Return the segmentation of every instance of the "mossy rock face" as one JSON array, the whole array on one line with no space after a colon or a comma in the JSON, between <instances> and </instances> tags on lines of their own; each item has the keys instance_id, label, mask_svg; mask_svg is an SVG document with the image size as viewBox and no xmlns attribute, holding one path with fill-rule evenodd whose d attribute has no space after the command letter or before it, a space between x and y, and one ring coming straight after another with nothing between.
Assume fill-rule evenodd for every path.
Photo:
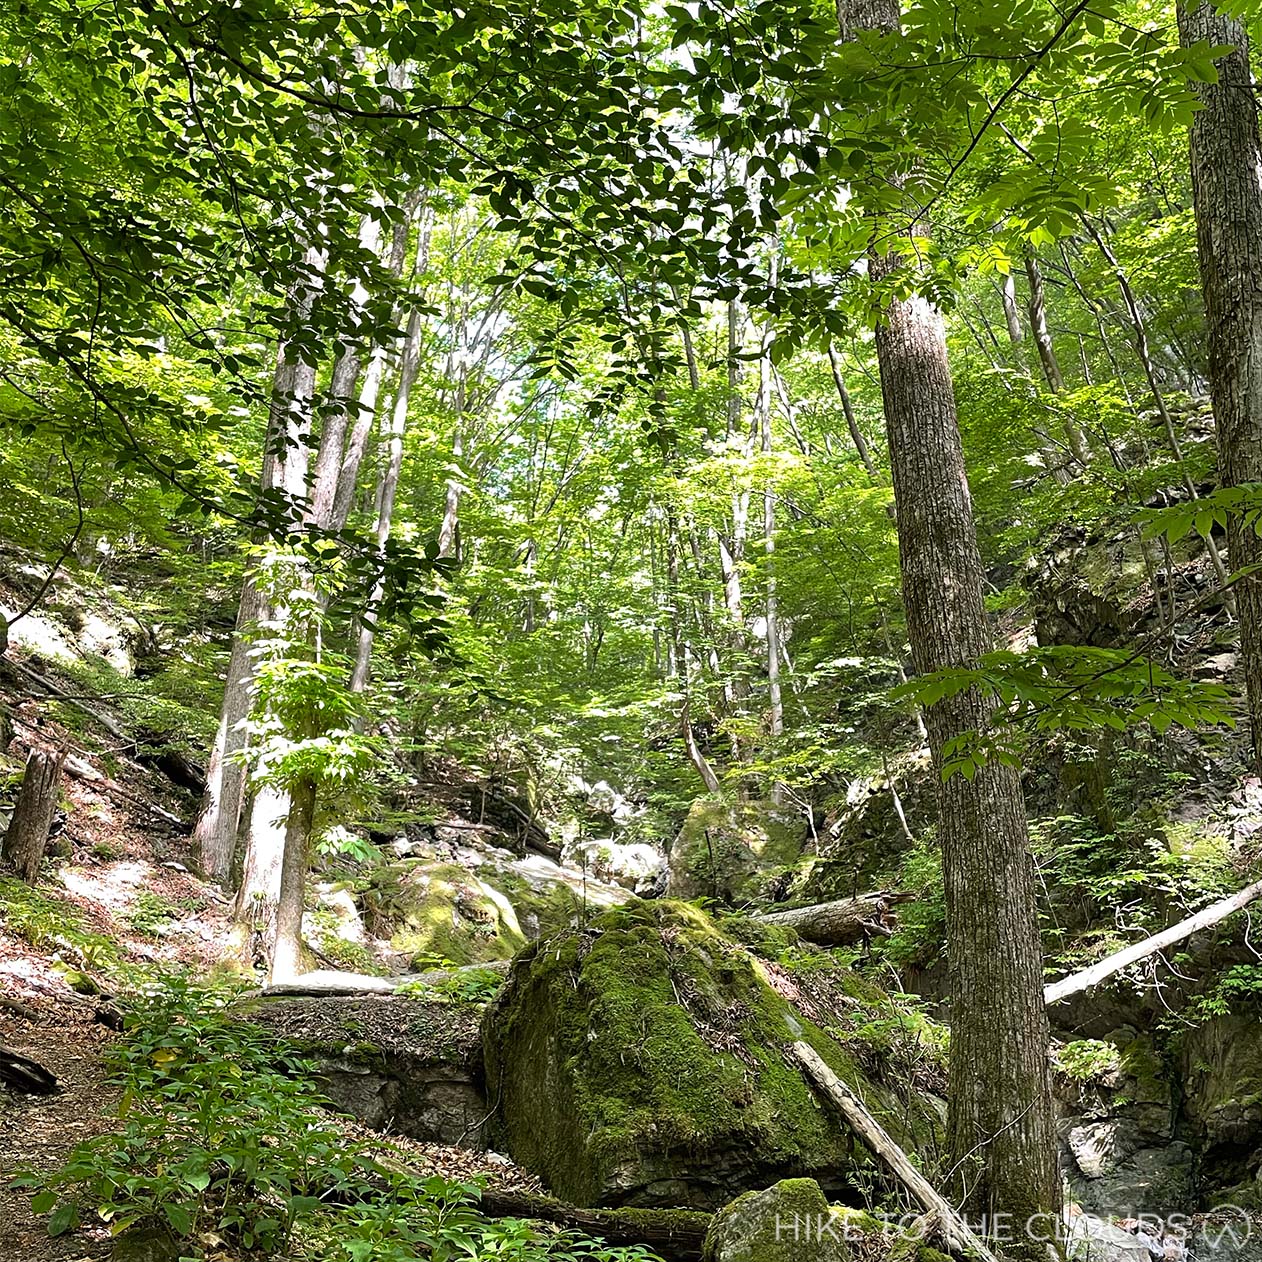
<instances>
[{"instance_id":1,"label":"mossy rock face","mask_svg":"<svg viewBox=\"0 0 1262 1262\"><path fill-rule=\"evenodd\" d=\"M909 1129L936 1125L931 1107L917 1096L902 1100L860 1072L854 1059L772 987L762 965L695 906L666 900L629 903L597 917L587 928L542 941L516 957L502 992L483 1018L483 1041L488 1097L499 1101L490 1142L504 1146L519 1164L539 1174L556 1194L576 1204L717 1208L745 1189L763 1187L785 1176L812 1175L836 1191L849 1191L860 1173L872 1174L871 1162L784 1056L785 1046L803 1038L866 1099L902 1145L915 1147Z\"/></svg>"},{"instance_id":2,"label":"mossy rock face","mask_svg":"<svg viewBox=\"0 0 1262 1262\"><path fill-rule=\"evenodd\" d=\"M1255 1011L1243 1010L1230 1016L1218 1017L1188 1032L1184 1044L1183 1106L1194 1144L1198 1149L1198 1171L1203 1184L1213 1189L1256 1180L1262 1175L1262 1025Z\"/></svg>"},{"instance_id":3,"label":"mossy rock face","mask_svg":"<svg viewBox=\"0 0 1262 1262\"><path fill-rule=\"evenodd\" d=\"M401 875L393 868L396 878L383 896L382 913L389 922L391 949L412 955L416 968L424 969L434 961L448 961L460 965L507 959L528 942L511 901L504 893L479 878L473 871L455 862L410 864Z\"/></svg>"},{"instance_id":4,"label":"mossy rock face","mask_svg":"<svg viewBox=\"0 0 1262 1262\"><path fill-rule=\"evenodd\" d=\"M836 1229L828 1203L818 1183L809 1178L786 1179L764 1190L745 1193L716 1213L707 1232L702 1262L846 1262L853 1254L845 1232Z\"/></svg>"},{"instance_id":5,"label":"mossy rock face","mask_svg":"<svg viewBox=\"0 0 1262 1262\"><path fill-rule=\"evenodd\" d=\"M695 801L669 853L668 895L677 898L710 898L729 903L748 900L764 894L765 875L789 868L801 856L807 828L799 813L771 803L731 803L718 798L702 798Z\"/></svg>"}]
</instances>

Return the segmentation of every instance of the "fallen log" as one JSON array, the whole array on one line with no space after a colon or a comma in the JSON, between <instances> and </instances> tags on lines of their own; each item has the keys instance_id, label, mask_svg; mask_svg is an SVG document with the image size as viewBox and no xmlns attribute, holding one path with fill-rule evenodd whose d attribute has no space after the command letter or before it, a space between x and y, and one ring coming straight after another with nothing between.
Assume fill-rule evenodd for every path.
<instances>
[{"instance_id":1,"label":"fallen log","mask_svg":"<svg viewBox=\"0 0 1262 1262\"><path fill-rule=\"evenodd\" d=\"M1132 964L1185 939L1200 930L1210 927L1243 908L1262 895L1262 881L1258 881L1232 895L1209 906L1171 927L1140 942L1116 952L1088 968L1045 986L1044 1001L1049 1005L1086 990L1115 975Z\"/></svg>"},{"instance_id":2,"label":"fallen log","mask_svg":"<svg viewBox=\"0 0 1262 1262\"><path fill-rule=\"evenodd\" d=\"M618 1245L646 1245L663 1257L681 1262L698 1262L712 1215L701 1211L624 1208L605 1209L576 1206L550 1196L486 1186L481 1190L478 1205L482 1213L491 1218L522 1218L576 1229ZM379 1153L372 1158L385 1173L423 1181L425 1174L396 1158Z\"/></svg>"},{"instance_id":3,"label":"fallen log","mask_svg":"<svg viewBox=\"0 0 1262 1262\"><path fill-rule=\"evenodd\" d=\"M809 1045L801 1041L791 1044L790 1053L805 1073L833 1104L864 1143L890 1170L922 1207L930 1218L933 1230L956 1256L983 1262L996 1262L995 1256L952 1207L928 1182L850 1088L841 1081Z\"/></svg>"},{"instance_id":4,"label":"fallen log","mask_svg":"<svg viewBox=\"0 0 1262 1262\"><path fill-rule=\"evenodd\" d=\"M0 1046L0 1081L12 1088L28 1094L51 1094L60 1090L56 1076L36 1061L11 1049Z\"/></svg>"},{"instance_id":5,"label":"fallen log","mask_svg":"<svg viewBox=\"0 0 1262 1262\"><path fill-rule=\"evenodd\" d=\"M186 834L191 830L191 824L186 820L168 811L127 788L92 766L85 759L70 754L65 760L64 771L72 777L94 785L150 812Z\"/></svg>"},{"instance_id":6,"label":"fallen log","mask_svg":"<svg viewBox=\"0 0 1262 1262\"><path fill-rule=\"evenodd\" d=\"M397 994L403 985L438 986L445 982L457 980L470 973L490 971L507 974L509 961L494 961L482 964L462 966L454 969L381 977L338 970L316 970L264 987L261 991L262 996L342 996L375 995L386 996Z\"/></svg>"},{"instance_id":7,"label":"fallen log","mask_svg":"<svg viewBox=\"0 0 1262 1262\"><path fill-rule=\"evenodd\" d=\"M874 934L888 937L893 931L893 907L916 898L911 892L882 890L845 899L770 912L760 913L752 918L766 923L790 927L806 940L822 946L832 946L850 943Z\"/></svg>"}]
</instances>

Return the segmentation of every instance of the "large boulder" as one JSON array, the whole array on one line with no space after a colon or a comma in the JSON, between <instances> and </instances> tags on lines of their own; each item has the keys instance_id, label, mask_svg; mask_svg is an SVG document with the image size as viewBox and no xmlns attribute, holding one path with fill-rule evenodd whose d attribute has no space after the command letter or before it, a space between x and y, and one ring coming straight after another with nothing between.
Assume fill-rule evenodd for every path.
<instances>
[{"instance_id":1,"label":"large boulder","mask_svg":"<svg viewBox=\"0 0 1262 1262\"><path fill-rule=\"evenodd\" d=\"M334 1105L374 1129L398 1133L423 1141L484 1148L481 1127L487 1108L481 1085L481 1047L478 1010L469 1004L428 1002L398 995L349 997L270 998L256 1002L250 1017L282 1039L312 1063L314 1080Z\"/></svg>"},{"instance_id":2,"label":"large boulder","mask_svg":"<svg viewBox=\"0 0 1262 1262\"><path fill-rule=\"evenodd\" d=\"M1237 1013L1216 1017L1187 1031L1183 1041L1183 1107L1190 1135L1199 1150L1198 1170L1204 1186L1215 1189L1254 1184L1262 1177L1262 1024L1245 1002Z\"/></svg>"},{"instance_id":3,"label":"large boulder","mask_svg":"<svg viewBox=\"0 0 1262 1262\"><path fill-rule=\"evenodd\" d=\"M519 857L489 848L481 852L465 851L452 860L407 860L378 869L365 899L375 932L389 940L392 951L409 958L413 970L508 960L531 939L581 923L592 911L616 904L630 896L623 888L611 886L537 855Z\"/></svg>"},{"instance_id":4,"label":"large boulder","mask_svg":"<svg viewBox=\"0 0 1262 1262\"><path fill-rule=\"evenodd\" d=\"M497 1103L491 1140L544 1179L556 1194L576 1204L717 1208L738 1192L796 1174L817 1177L827 1188L853 1196L858 1182L872 1175L868 1159L783 1054L787 1043L803 1038L865 1099L903 1146L913 1149L933 1133L938 1117L927 1099L875 1082L859 1068L859 1050L835 1041L791 1004L792 982L761 962L693 905L666 900L630 903L605 913L587 926L534 944L515 959L506 986L483 1018L487 1095Z\"/></svg>"},{"instance_id":5,"label":"large boulder","mask_svg":"<svg viewBox=\"0 0 1262 1262\"><path fill-rule=\"evenodd\" d=\"M709 898L726 903L746 901L768 894L767 883L788 872L803 851L807 828L800 812L769 802L729 802L713 796L696 800L670 850L667 892L671 898Z\"/></svg>"}]
</instances>

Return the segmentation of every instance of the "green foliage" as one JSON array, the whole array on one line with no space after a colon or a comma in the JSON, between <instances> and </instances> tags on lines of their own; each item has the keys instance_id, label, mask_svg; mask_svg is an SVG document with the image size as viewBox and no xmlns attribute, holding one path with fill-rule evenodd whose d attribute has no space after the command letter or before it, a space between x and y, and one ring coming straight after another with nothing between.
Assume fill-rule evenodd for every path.
<instances>
[{"instance_id":1,"label":"green foliage","mask_svg":"<svg viewBox=\"0 0 1262 1262\"><path fill-rule=\"evenodd\" d=\"M1055 1067L1070 1078L1079 1082L1092 1082L1106 1077L1118 1071L1122 1065L1122 1059L1115 1045L1106 1041L1091 1039L1069 1041L1054 1048Z\"/></svg>"},{"instance_id":2,"label":"green foliage","mask_svg":"<svg viewBox=\"0 0 1262 1262\"><path fill-rule=\"evenodd\" d=\"M118 961L118 949L112 938L88 928L84 912L70 901L47 893L15 878L0 877L0 907L5 925L35 948L56 953L69 963L91 970L108 969Z\"/></svg>"},{"instance_id":3,"label":"green foliage","mask_svg":"<svg viewBox=\"0 0 1262 1262\"><path fill-rule=\"evenodd\" d=\"M1232 965L1224 970L1206 993L1195 998L1181 1014L1184 1021L1194 1025L1243 1011L1252 1011L1262 1004L1262 967L1254 964Z\"/></svg>"},{"instance_id":4,"label":"green foliage","mask_svg":"<svg viewBox=\"0 0 1262 1262\"><path fill-rule=\"evenodd\" d=\"M431 1002L442 1002L483 1006L492 1000L504 984L504 974L494 969L467 968L458 970L452 976L431 982L423 981L411 981L398 987L397 993Z\"/></svg>"},{"instance_id":5,"label":"green foliage","mask_svg":"<svg viewBox=\"0 0 1262 1262\"><path fill-rule=\"evenodd\" d=\"M156 892L142 889L138 891L132 907L123 917L123 923L132 931L145 937L158 937L176 919L181 916L183 909L164 896Z\"/></svg>"},{"instance_id":6,"label":"green foliage","mask_svg":"<svg viewBox=\"0 0 1262 1262\"><path fill-rule=\"evenodd\" d=\"M213 1257L222 1246L267 1256L371 1262L404 1262L422 1252L433 1260L491 1256L512 1262L657 1262L648 1250L612 1248L578 1233L554 1233L517 1220L486 1220L477 1213L478 1185L405 1175L378 1162L369 1148L348 1141L309 1082L312 1066L260 1027L239 1018L233 989L212 989L169 975L135 996L124 1040L113 1052L114 1081L122 1090L118 1131L98 1136L76 1148L62 1169L50 1176L21 1174L15 1184L34 1189L33 1209L49 1216L49 1234L60 1235L87 1221L102 1221L116 1235L134 1226L161 1225L174 1233L186 1258Z\"/></svg>"}]
</instances>

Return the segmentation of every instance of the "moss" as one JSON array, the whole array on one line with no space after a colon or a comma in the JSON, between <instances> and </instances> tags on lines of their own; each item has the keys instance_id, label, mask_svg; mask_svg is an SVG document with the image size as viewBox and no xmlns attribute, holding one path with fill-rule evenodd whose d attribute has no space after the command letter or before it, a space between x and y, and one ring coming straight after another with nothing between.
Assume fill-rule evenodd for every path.
<instances>
[{"instance_id":1,"label":"moss","mask_svg":"<svg viewBox=\"0 0 1262 1262\"><path fill-rule=\"evenodd\" d=\"M499 1085L502 1105L496 1124L516 1161L541 1174L556 1193L578 1204L653 1195L647 1190L655 1181L684 1182L694 1203L714 1203L703 1190L709 1168L734 1160L761 1175L827 1170L843 1178L867 1163L782 1052L795 1038L808 1042L842 1079L857 1087L896 1137L908 1138L902 1109L860 1072L853 1058L774 990L744 947L720 933L707 915L689 903L629 903L602 914L587 930L568 933L531 948L516 959L506 989L488 1011L483 1028L488 1081Z\"/></svg>"},{"instance_id":2,"label":"moss","mask_svg":"<svg viewBox=\"0 0 1262 1262\"><path fill-rule=\"evenodd\" d=\"M732 803L713 797L696 800L670 852L670 891L673 896L689 898L714 898L728 903L755 897L769 869L787 873L801 854L806 828L799 817L772 803Z\"/></svg>"},{"instance_id":3,"label":"moss","mask_svg":"<svg viewBox=\"0 0 1262 1262\"><path fill-rule=\"evenodd\" d=\"M391 884L379 892L380 916L389 921L392 949L411 954L418 968L443 960L459 965L509 959L527 942L512 904L507 897L458 864L414 864L399 878L397 870L382 880Z\"/></svg>"},{"instance_id":4,"label":"moss","mask_svg":"<svg viewBox=\"0 0 1262 1262\"><path fill-rule=\"evenodd\" d=\"M584 918L585 910L579 897L571 888L562 882L549 883L544 889L536 888L529 880L515 872L503 872L495 875L495 884L509 899L515 911L518 923L527 938L548 937L568 930Z\"/></svg>"},{"instance_id":5,"label":"moss","mask_svg":"<svg viewBox=\"0 0 1262 1262\"><path fill-rule=\"evenodd\" d=\"M808 1178L789 1178L767 1189L747 1192L716 1213L707 1232L703 1250L703 1262L835 1262L848 1254L841 1230L824 1235L824 1223L831 1226L832 1212L818 1183Z\"/></svg>"}]
</instances>

